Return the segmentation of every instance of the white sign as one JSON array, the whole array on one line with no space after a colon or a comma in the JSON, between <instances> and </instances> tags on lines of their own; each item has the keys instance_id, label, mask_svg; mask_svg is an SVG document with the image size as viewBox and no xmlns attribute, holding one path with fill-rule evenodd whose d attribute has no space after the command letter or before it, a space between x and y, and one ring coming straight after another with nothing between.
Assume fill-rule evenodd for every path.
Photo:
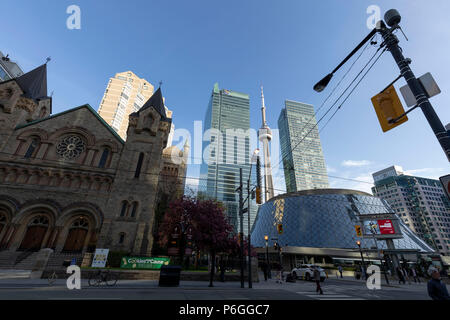
<instances>
[{"instance_id":1,"label":"white sign","mask_svg":"<svg viewBox=\"0 0 450 320\"><path fill-rule=\"evenodd\" d=\"M450 175L446 175L448 176L441 177L440 180L446 193L448 198L450 199Z\"/></svg>"},{"instance_id":2,"label":"white sign","mask_svg":"<svg viewBox=\"0 0 450 320\"><path fill-rule=\"evenodd\" d=\"M441 93L441 90L432 76L431 73L427 73L422 76L423 77L418 78L419 82L421 83L427 94L429 98L430 98ZM401 86L400 91L408 107L412 107L416 105L418 103L417 102L414 95L408 85L406 85L402 87Z\"/></svg>"},{"instance_id":3,"label":"white sign","mask_svg":"<svg viewBox=\"0 0 450 320\"><path fill-rule=\"evenodd\" d=\"M103 268L106 266L107 258L109 253L109 249L96 249L92 263L91 267Z\"/></svg>"}]
</instances>

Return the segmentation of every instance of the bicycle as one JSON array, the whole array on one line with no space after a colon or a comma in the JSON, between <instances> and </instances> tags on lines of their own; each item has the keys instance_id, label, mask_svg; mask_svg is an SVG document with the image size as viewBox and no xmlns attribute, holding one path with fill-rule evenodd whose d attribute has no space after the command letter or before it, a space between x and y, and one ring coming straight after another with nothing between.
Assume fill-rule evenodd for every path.
<instances>
[{"instance_id":1,"label":"bicycle","mask_svg":"<svg viewBox=\"0 0 450 320\"><path fill-rule=\"evenodd\" d=\"M107 286L115 286L117 282L118 278L118 274L113 274L115 273L110 272L110 270L98 270L98 272L91 274L88 281L89 286L98 287L101 283L105 282Z\"/></svg>"},{"instance_id":2,"label":"bicycle","mask_svg":"<svg viewBox=\"0 0 450 320\"><path fill-rule=\"evenodd\" d=\"M48 281L49 285L53 285L57 279L58 278L55 270L53 270L53 273L48 276Z\"/></svg>"}]
</instances>

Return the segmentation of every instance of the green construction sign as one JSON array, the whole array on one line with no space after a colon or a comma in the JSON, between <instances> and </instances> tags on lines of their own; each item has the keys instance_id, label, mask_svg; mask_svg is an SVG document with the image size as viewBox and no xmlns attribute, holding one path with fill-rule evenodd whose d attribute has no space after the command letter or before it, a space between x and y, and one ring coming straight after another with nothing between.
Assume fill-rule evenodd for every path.
<instances>
[{"instance_id":1,"label":"green construction sign","mask_svg":"<svg viewBox=\"0 0 450 320\"><path fill-rule=\"evenodd\" d=\"M122 257L121 262L120 268L129 269L150 269L154 270L159 269L164 265L168 265L170 260L170 258L165 258L145 257Z\"/></svg>"}]
</instances>

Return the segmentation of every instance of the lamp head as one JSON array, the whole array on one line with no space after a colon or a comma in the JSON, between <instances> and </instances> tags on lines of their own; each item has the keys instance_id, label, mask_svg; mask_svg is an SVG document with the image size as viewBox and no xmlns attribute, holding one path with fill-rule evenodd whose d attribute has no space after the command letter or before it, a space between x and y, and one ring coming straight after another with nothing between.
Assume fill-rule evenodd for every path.
<instances>
[{"instance_id":1,"label":"lamp head","mask_svg":"<svg viewBox=\"0 0 450 320\"><path fill-rule=\"evenodd\" d=\"M359 247L361 244L361 242L360 241L356 241L356 243Z\"/></svg>"},{"instance_id":2,"label":"lamp head","mask_svg":"<svg viewBox=\"0 0 450 320\"><path fill-rule=\"evenodd\" d=\"M265 241L268 241L269 238L266 234L264 237Z\"/></svg>"},{"instance_id":3,"label":"lamp head","mask_svg":"<svg viewBox=\"0 0 450 320\"><path fill-rule=\"evenodd\" d=\"M315 85L313 89L317 92L322 92L327 86L331 80L334 74L330 73L321 80Z\"/></svg>"},{"instance_id":4,"label":"lamp head","mask_svg":"<svg viewBox=\"0 0 450 320\"><path fill-rule=\"evenodd\" d=\"M401 16L397 10L395 9L390 9L392 10L388 10L385 14L384 19L388 26L391 27L397 26L400 22L401 20Z\"/></svg>"}]
</instances>

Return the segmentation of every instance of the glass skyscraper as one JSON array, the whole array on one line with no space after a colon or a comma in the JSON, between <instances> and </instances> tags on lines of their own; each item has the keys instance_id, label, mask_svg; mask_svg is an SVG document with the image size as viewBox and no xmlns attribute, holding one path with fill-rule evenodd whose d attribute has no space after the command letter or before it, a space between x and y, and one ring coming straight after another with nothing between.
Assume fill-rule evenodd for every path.
<instances>
[{"instance_id":1,"label":"glass skyscraper","mask_svg":"<svg viewBox=\"0 0 450 320\"><path fill-rule=\"evenodd\" d=\"M201 180L199 186L199 193L208 198L214 198L224 203L230 223L234 226L235 232L239 232L239 196L236 190L239 186L240 168L243 172L244 200L247 195L247 182L250 171L250 112L249 95L225 89L219 89L219 85L215 83L204 121L203 144L203 160L200 171ZM251 226L257 213L256 202L252 201L251 208ZM248 216L244 213L244 234L248 234ZM254 183L255 167L252 172L251 186Z\"/></svg>"},{"instance_id":2,"label":"glass skyscraper","mask_svg":"<svg viewBox=\"0 0 450 320\"><path fill-rule=\"evenodd\" d=\"M312 105L289 100L285 100L285 105L280 114L278 121L278 125L280 137L280 142L285 178L286 188L287 192L292 192L304 190L329 188L327 173L318 131L317 126L313 129L317 122L315 117L314 108ZM304 137L304 141L300 142ZM308 136L307 134L312 129Z\"/></svg>"}]
</instances>

